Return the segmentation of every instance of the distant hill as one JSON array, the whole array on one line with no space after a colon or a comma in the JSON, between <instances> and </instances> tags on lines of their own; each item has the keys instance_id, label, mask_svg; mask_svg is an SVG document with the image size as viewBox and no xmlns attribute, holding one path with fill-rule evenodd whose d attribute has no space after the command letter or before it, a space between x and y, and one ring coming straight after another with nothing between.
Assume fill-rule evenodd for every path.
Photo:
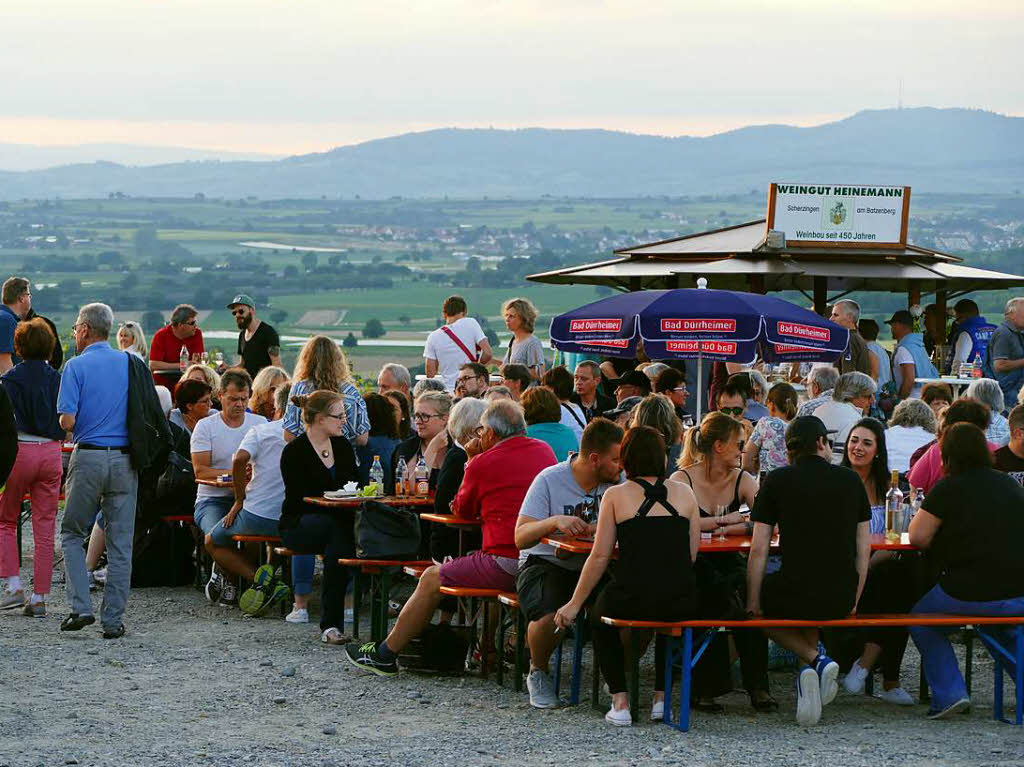
<instances>
[{"instance_id":1,"label":"distant hill","mask_svg":"<svg viewBox=\"0 0 1024 767\"><path fill-rule=\"evenodd\" d=\"M97 143L70 145L45 145L0 143L0 171L23 171L36 170L71 164L107 162L133 166L148 166L191 161L229 160L277 160L283 155L252 152L236 152L179 147L105 143Z\"/></svg>"},{"instance_id":2,"label":"distant hill","mask_svg":"<svg viewBox=\"0 0 1024 767\"><path fill-rule=\"evenodd\" d=\"M103 197L115 192L136 196L190 196L199 192L215 197L257 196L263 198L338 197L386 198L395 195L417 197L536 197L541 195L610 197L717 194L763 190L771 180L791 180L912 185L918 192L1011 192L1024 187L1024 119L978 110L920 108L912 109L863 111L843 120L809 128L775 125L753 126L704 138L686 137L671 138L597 130L482 130L446 129L406 134L317 153L264 162L189 162L136 168L108 162L72 165L20 173L0 173L0 199L63 197Z\"/></svg>"}]
</instances>

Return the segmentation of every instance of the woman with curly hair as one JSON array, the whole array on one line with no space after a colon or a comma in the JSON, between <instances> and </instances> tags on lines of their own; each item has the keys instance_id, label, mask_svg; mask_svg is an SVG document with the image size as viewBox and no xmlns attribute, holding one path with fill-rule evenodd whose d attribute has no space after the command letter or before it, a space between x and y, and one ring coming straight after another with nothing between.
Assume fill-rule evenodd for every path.
<instances>
[{"instance_id":1,"label":"woman with curly hair","mask_svg":"<svg viewBox=\"0 0 1024 767\"><path fill-rule=\"evenodd\" d=\"M504 364L521 364L529 368L531 381L540 382L545 370L544 348L542 342L533 334L536 321L539 315L538 311L530 301L524 298L515 298L503 303L502 311L506 326L513 335L504 358Z\"/></svg>"},{"instance_id":2,"label":"woman with curly hair","mask_svg":"<svg viewBox=\"0 0 1024 767\"><path fill-rule=\"evenodd\" d=\"M302 348L294 368L290 399L306 396L315 391L333 391L341 394L345 403L346 421L342 434L352 443L353 448L368 443L370 425L365 403L360 393L353 383L348 362L338 345L330 337L318 335L310 338ZM290 442L304 432L300 409L290 402L284 420L285 440Z\"/></svg>"}]
</instances>

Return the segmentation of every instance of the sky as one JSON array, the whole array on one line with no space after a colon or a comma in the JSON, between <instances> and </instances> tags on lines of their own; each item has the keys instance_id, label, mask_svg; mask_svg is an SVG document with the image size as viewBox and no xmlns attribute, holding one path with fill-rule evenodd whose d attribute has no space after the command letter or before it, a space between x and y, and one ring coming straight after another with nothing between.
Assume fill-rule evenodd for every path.
<instances>
[{"instance_id":1,"label":"sky","mask_svg":"<svg viewBox=\"0 0 1024 767\"><path fill-rule=\"evenodd\" d=\"M895 107L902 79L904 106L979 107L1024 116L1024 47L1020 44L1024 7L1020 0L723 0L401 0L1 0L0 5L0 142L47 144L106 142L184 146L282 154L310 152L385 136L440 127L499 127L601 128L664 135L706 135L751 124L816 125L866 109Z\"/></svg>"}]
</instances>

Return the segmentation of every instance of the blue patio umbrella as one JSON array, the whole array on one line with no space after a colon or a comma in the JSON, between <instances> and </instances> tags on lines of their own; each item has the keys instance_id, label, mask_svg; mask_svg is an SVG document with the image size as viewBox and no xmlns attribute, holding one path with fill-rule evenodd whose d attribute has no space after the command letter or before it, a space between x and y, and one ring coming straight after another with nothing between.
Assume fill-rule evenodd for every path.
<instances>
[{"instance_id":1,"label":"blue patio umbrella","mask_svg":"<svg viewBox=\"0 0 1024 767\"><path fill-rule=\"evenodd\" d=\"M624 293L583 306L553 318L550 328L551 345L560 350L617 357L635 357L640 340L649 359L704 359L750 363L758 356L769 362L814 361L834 361L847 349L850 331L808 310L774 296L701 288L696 289L652 290ZM698 368L698 393L701 388L701 364ZM697 418L701 417L701 404L698 398Z\"/></svg>"}]
</instances>

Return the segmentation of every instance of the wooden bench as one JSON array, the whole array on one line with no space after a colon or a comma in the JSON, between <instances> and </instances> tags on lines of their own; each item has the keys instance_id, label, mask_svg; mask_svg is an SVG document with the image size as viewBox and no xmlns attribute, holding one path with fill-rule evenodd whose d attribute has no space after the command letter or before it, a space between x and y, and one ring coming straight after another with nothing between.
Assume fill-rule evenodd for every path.
<instances>
[{"instance_id":1,"label":"wooden bench","mask_svg":"<svg viewBox=\"0 0 1024 767\"><path fill-rule=\"evenodd\" d=\"M666 637L664 723L685 732L689 729L689 704L692 669L708 646L716 631L720 629L748 629L831 628L840 629L923 626L956 628L971 627L981 636L997 646L999 653L992 653L995 663L995 675L993 717L998 721L1009 722L1003 715L1003 670L1006 663L1015 668L1016 725L1024 725L1024 616L991 617L987 616L930 614L887 614L883 615L860 615L832 621L821 621L767 618L743 620L704 619L674 622L646 621L601 617L602 622L613 627L654 631ZM633 653L633 671L630 687L630 707L635 717L639 704L639 656ZM990 626L1015 627L1013 649L1005 647L985 629ZM680 701L677 723L672 722L673 671L677 667L681 670ZM694 630L704 632L694 650Z\"/></svg>"},{"instance_id":2,"label":"wooden bench","mask_svg":"<svg viewBox=\"0 0 1024 767\"><path fill-rule=\"evenodd\" d=\"M388 615L389 595L392 583L392 578L396 570L400 571L406 567L417 567L421 566L425 569L433 564L429 561L417 560L381 560L350 558L342 558L337 561L342 566L355 569L357 576L354 583L353 598L353 636L358 638L360 605L362 596L362 577L367 577L370 598L371 640L377 642L381 641L386 637L388 625Z\"/></svg>"}]
</instances>

